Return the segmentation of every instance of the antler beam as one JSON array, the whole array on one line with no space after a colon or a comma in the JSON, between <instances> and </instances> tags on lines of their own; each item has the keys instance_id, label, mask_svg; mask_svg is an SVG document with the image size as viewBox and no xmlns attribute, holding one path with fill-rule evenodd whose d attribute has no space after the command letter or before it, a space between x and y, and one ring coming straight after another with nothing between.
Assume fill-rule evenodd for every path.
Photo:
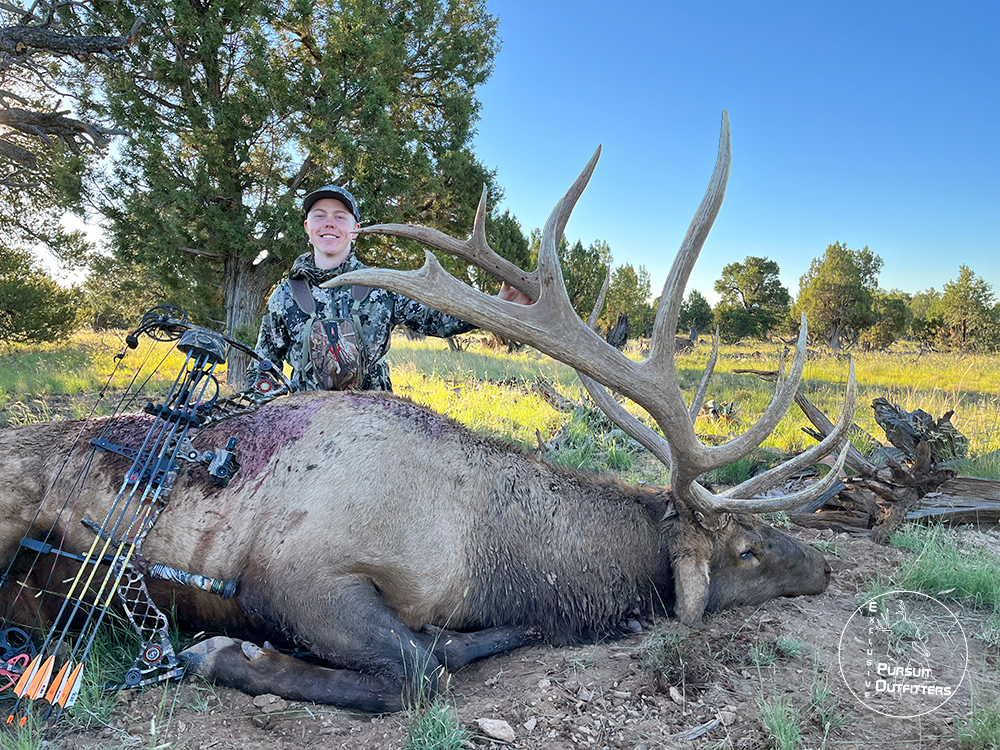
<instances>
[{"instance_id":1,"label":"antler beam","mask_svg":"<svg viewBox=\"0 0 1000 750\"><path fill-rule=\"evenodd\" d=\"M702 445L695 434L693 420L714 361L714 355L691 408L687 406L677 381L673 342L685 285L722 204L731 163L729 118L724 111L717 161L708 187L665 282L657 311L650 357L638 364L602 340L574 311L566 291L557 254L558 245L573 208L588 183L600 154L600 147L551 214L544 227L536 272L528 273L497 256L485 241L485 193L481 200L472 239L463 242L426 227L379 225L363 231L411 238L463 258L527 293L535 302L525 307L480 293L447 273L428 250L422 269L408 272L371 268L342 275L324 285L358 284L388 288L495 332L530 345L577 370L591 395L619 426L671 467L671 487L676 496L703 513L715 514L728 511L761 512L798 505L826 489L822 482L806 491L781 498L746 498L776 485L789 474L841 441L854 413L855 390L852 366L845 406L838 430L798 459L718 496L695 483L703 472L734 462L760 445L776 427L793 401L805 363L807 328L804 315L794 356L787 376L780 362L778 382L770 405L748 431L719 446ZM605 386L629 398L647 410L666 437L661 438L627 412L604 390Z\"/></svg>"}]
</instances>

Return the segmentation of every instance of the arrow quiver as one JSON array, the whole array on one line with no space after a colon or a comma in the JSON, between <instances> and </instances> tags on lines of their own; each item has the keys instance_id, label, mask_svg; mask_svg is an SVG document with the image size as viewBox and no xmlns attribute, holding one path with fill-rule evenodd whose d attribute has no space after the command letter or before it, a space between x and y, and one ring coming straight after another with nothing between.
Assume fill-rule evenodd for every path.
<instances>
[{"instance_id":1,"label":"arrow quiver","mask_svg":"<svg viewBox=\"0 0 1000 750\"><path fill-rule=\"evenodd\" d=\"M177 341L176 348L186 358L165 398L160 403L148 402L143 410L154 418L140 446L119 446L106 437L107 429L91 442L92 450L111 451L131 461L106 517L100 522L84 518L79 520L95 535L89 550L83 554L63 550L54 526L49 535L59 543L22 538L21 549L35 552L35 562L47 555L78 561L79 569L53 623L37 652L27 632L5 621L0 629L0 693L11 688L17 699L6 720L24 725L31 702L42 699L48 704L44 719L54 721L75 702L81 688L84 666L98 630L115 599L138 635L141 646L122 683L110 688L137 687L180 676L182 671L168 636L168 620L150 597L145 584L148 576L204 590L226 598L235 594L236 582L215 579L149 561L142 554L142 543L166 506L183 461L205 465L210 481L224 487L239 470L235 437L224 447L199 453L192 440L205 425L256 409L260 404L291 390L281 370L262 360L246 345L210 330L191 325L182 311L167 305L149 310L125 341L129 349L136 349L140 334L157 341ZM215 369L225 361L231 346L255 356L267 386L221 399Z\"/></svg>"}]
</instances>

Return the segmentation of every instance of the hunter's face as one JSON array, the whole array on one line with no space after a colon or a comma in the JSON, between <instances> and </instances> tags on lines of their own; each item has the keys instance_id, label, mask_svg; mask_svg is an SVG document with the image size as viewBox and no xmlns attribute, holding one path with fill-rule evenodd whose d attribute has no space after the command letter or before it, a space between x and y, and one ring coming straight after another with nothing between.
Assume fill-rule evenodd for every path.
<instances>
[{"instance_id":1,"label":"hunter's face","mask_svg":"<svg viewBox=\"0 0 1000 750\"><path fill-rule=\"evenodd\" d=\"M332 268L342 263L349 256L351 243L358 225L349 208L335 198L324 198L317 201L310 209L304 223L305 230L314 250L314 260L318 268Z\"/></svg>"}]
</instances>

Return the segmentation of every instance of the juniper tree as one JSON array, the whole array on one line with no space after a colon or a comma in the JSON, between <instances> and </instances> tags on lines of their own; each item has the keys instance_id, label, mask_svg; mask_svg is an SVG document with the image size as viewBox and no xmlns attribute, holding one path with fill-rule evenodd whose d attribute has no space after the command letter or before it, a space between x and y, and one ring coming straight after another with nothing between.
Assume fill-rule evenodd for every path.
<instances>
[{"instance_id":1,"label":"juniper tree","mask_svg":"<svg viewBox=\"0 0 1000 750\"><path fill-rule=\"evenodd\" d=\"M346 186L360 199L364 223L409 221L432 225L455 235L469 231L481 188L493 178L472 153L471 140L479 106L474 89L488 78L497 47L496 22L480 0L393 2L389 0L221 0L207 4L196 0L123 0L101 6L103 22L111 29L143 13L146 29L128 55L128 72L104 74L102 89L89 99L90 107L132 131L132 138L116 157L105 209L116 252L155 269L160 283L199 320L220 322L228 332L252 341L265 295L294 257L307 249L299 204L305 191L332 182ZM363 259L410 265L423 256L403 244L358 242Z\"/></svg>"}]
</instances>

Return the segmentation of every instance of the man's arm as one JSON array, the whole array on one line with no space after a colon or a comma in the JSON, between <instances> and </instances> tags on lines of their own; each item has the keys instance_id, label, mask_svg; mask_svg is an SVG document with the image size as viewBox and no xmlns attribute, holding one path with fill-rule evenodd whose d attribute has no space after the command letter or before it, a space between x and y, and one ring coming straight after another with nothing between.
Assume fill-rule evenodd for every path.
<instances>
[{"instance_id":1,"label":"man's arm","mask_svg":"<svg viewBox=\"0 0 1000 750\"><path fill-rule=\"evenodd\" d=\"M445 338L474 330L476 326L451 315L434 310L420 303L400 295L395 295L393 324L402 324L421 334ZM500 299L521 304L531 304L532 300L527 295L504 282L497 296Z\"/></svg>"}]
</instances>

